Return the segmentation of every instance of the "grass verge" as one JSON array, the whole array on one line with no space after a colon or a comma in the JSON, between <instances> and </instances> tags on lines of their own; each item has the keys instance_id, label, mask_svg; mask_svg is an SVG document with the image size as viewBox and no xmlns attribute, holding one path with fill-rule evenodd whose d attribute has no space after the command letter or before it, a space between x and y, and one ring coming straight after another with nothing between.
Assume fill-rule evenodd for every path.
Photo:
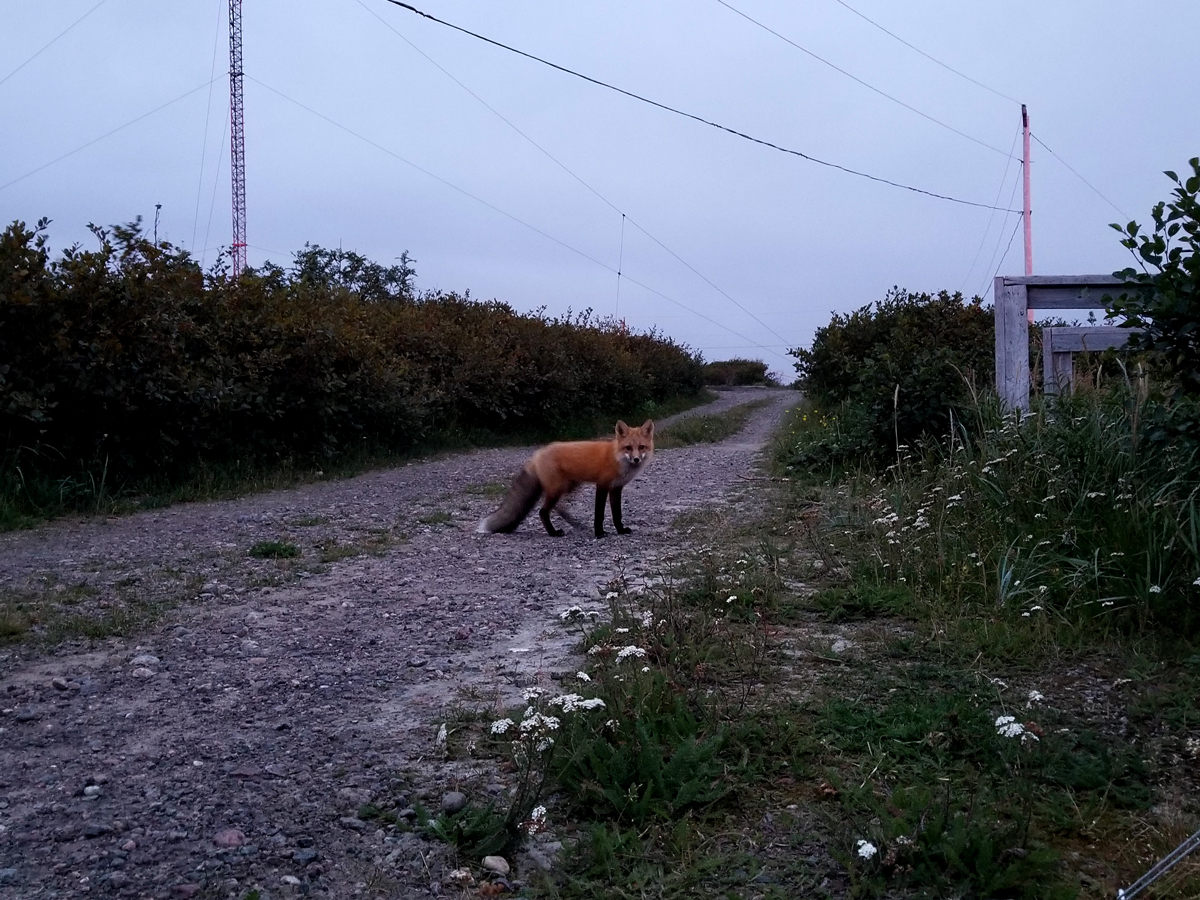
<instances>
[{"instance_id":1,"label":"grass verge","mask_svg":"<svg viewBox=\"0 0 1200 900\"><path fill-rule=\"evenodd\" d=\"M660 431L655 440L657 449L670 449L702 443L716 443L741 431L753 412L770 404L769 399L760 399L735 406L719 413L686 416Z\"/></svg>"}]
</instances>

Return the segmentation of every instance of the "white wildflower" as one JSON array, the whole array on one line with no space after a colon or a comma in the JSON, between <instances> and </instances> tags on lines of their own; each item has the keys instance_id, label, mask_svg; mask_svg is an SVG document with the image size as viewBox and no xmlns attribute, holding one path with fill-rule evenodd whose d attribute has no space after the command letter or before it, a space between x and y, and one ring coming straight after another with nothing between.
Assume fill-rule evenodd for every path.
<instances>
[{"instance_id":1,"label":"white wildflower","mask_svg":"<svg viewBox=\"0 0 1200 900\"><path fill-rule=\"evenodd\" d=\"M503 718L492 723L490 730L492 734L505 734L514 724L512 720L508 718Z\"/></svg>"},{"instance_id":2,"label":"white wildflower","mask_svg":"<svg viewBox=\"0 0 1200 900\"><path fill-rule=\"evenodd\" d=\"M1157 585L1153 585L1149 587L1149 593L1155 594L1163 592L1161 586Z\"/></svg>"},{"instance_id":3,"label":"white wildflower","mask_svg":"<svg viewBox=\"0 0 1200 900\"><path fill-rule=\"evenodd\" d=\"M530 687L525 690L522 695L523 699L528 702L539 698L545 694L545 692L542 688L536 687Z\"/></svg>"},{"instance_id":4,"label":"white wildflower","mask_svg":"<svg viewBox=\"0 0 1200 900\"><path fill-rule=\"evenodd\" d=\"M618 663L630 657L644 658L647 654L647 650L635 645L629 645L621 649L618 653L616 659Z\"/></svg>"},{"instance_id":5,"label":"white wildflower","mask_svg":"<svg viewBox=\"0 0 1200 900\"><path fill-rule=\"evenodd\" d=\"M856 851L858 856L865 860L870 860L877 854L878 850L875 845L864 839L858 839L856 846Z\"/></svg>"},{"instance_id":6,"label":"white wildflower","mask_svg":"<svg viewBox=\"0 0 1200 900\"><path fill-rule=\"evenodd\" d=\"M1019 737L1026 732L1023 724L1016 722L1015 716L1007 715L998 717L995 722L995 726L999 735L1004 737L1011 738Z\"/></svg>"},{"instance_id":7,"label":"white wildflower","mask_svg":"<svg viewBox=\"0 0 1200 900\"><path fill-rule=\"evenodd\" d=\"M606 600L610 600L615 599L619 597L619 593L616 591L610 591L606 593L605 598Z\"/></svg>"},{"instance_id":8,"label":"white wildflower","mask_svg":"<svg viewBox=\"0 0 1200 900\"><path fill-rule=\"evenodd\" d=\"M1043 702L1045 698L1043 694L1035 689L1029 691L1028 696L1028 704L1031 706L1035 704Z\"/></svg>"},{"instance_id":9,"label":"white wildflower","mask_svg":"<svg viewBox=\"0 0 1200 900\"><path fill-rule=\"evenodd\" d=\"M572 606L559 614L561 620L564 621L577 617L582 617L583 613L582 607L578 606Z\"/></svg>"},{"instance_id":10,"label":"white wildflower","mask_svg":"<svg viewBox=\"0 0 1200 900\"><path fill-rule=\"evenodd\" d=\"M589 682L592 680L586 672L580 671L576 673L576 677L580 680L585 682Z\"/></svg>"}]
</instances>

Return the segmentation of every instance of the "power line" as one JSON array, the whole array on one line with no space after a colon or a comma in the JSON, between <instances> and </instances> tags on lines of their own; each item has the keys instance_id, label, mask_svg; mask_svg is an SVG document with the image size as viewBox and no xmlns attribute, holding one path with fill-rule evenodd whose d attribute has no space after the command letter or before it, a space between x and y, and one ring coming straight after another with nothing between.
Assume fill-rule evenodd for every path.
<instances>
[{"instance_id":1,"label":"power line","mask_svg":"<svg viewBox=\"0 0 1200 900\"><path fill-rule=\"evenodd\" d=\"M207 153L207 138L210 120L212 96L212 82L210 82L206 110L204 134L202 141L202 150L200 170L199 174L191 246L195 246L203 183L203 176ZM218 17L214 40L212 59L210 70L214 83L216 79L216 67L217 53L219 45L222 3L218 2Z\"/></svg>"},{"instance_id":2,"label":"power line","mask_svg":"<svg viewBox=\"0 0 1200 900\"><path fill-rule=\"evenodd\" d=\"M520 50L426 13L400 0L385 0L393 5L401 7L427 19L564 73L671 113L723 131L751 142L831 168L876 182L943 200L978 208L993 209L989 205L966 200L893 181L818 158L800 151L781 146L696 115L615 86ZM1003 211L1017 212L1011 209Z\"/></svg>"},{"instance_id":3,"label":"power line","mask_svg":"<svg viewBox=\"0 0 1200 900\"><path fill-rule=\"evenodd\" d=\"M660 247L779 340L786 341L786 339L722 289L633 219L592 186L506 117L371 9L361 0L357 0L359 5L486 108L575 180L622 217L622 251L624 226L626 220ZM621 276L621 265L619 261L618 268L618 290L617 299L619 305L619 284Z\"/></svg>"},{"instance_id":4,"label":"power line","mask_svg":"<svg viewBox=\"0 0 1200 900\"><path fill-rule=\"evenodd\" d=\"M1031 133L1031 137L1057 160L1114 209L1125 219L1130 218L1125 213L1081 175L1062 158L1052 150L1034 134Z\"/></svg>"},{"instance_id":5,"label":"power line","mask_svg":"<svg viewBox=\"0 0 1200 900\"><path fill-rule=\"evenodd\" d=\"M991 281L997 277L1011 248L1014 238L1022 223L1023 215L1018 216L1018 220L1012 232L1004 253L1001 257ZM981 297L986 291L986 286L980 293Z\"/></svg>"},{"instance_id":6,"label":"power line","mask_svg":"<svg viewBox=\"0 0 1200 900\"><path fill-rule=\"evenodd\" d=\"M959 290L960 294L966 286L984 247L995 217L995 211L991 211L988 221L975 255L965 275ZM1011 164L1011 158L1006 163L1005 169L998 187L997 194L994 202L998 203L1006 183ZM1016 142L1021 133L1021 129L1017 128L1014 133L1012 146L1015 150ZM999 227L1003 228L1003 224Z\"/></svg>"},{"instance_id":7,"label":"power line","mask_svg":"<svg viewBox=\"0 0 1200 900\"><path fill-rule=\"evenodd\" d=\"M1007 222L1008 216L1006 215L998 233L996 246L990 258L985 271L990 270L1000 249L1000 245L1003 240L1003 228ZM1015 178L1012 190L1010 194L1010 204L1014 198L1021 181L1021 177ZM986 282L978 293L981 297L986 292L988 282ZM1018 213L1018 227L1023 220L1023 213ZM1018 177L1022 170L1018 169ZM1000 263L1003 264L1003 256ZM1007 255L1007 249L1004 254Z\"/></svg>"},{"instance_id":8,"label":"power line","mask_svg":"<svg viewBox=\"0 0 1200 900\"><path fill-rule=\"evenodd\" d=\"M842 6L878 29L916 52L927 59L968 81L1008 101L1019 104L1019 101L965 74L941 61L905 40L841 0L835 0Z\"/></svg>"},{"instance_id":9,"label":"power line","mask_svg":"<svg viewBox=\"0 0 1200 900\"><path fill-rule=\"evenodd\" d=\"M1 191L97 143L178 102L208 86L215 79L211 79L161 105L62 155L0 186Z\"/></svg>"},{"instance_id":10,"label":"power line","mask_svg":"<svg viewBox=\"0 0 1200 900\"><path fill-rule=\"evenodd\" d=\"M35 59L43 52L74 28L106 2L108 0L101 0L99 2L38 50L31 56L21 63L0 80L0 85L2 85L19 71Z\"/></svg>"},{"instance_id":11,"label":"power line","mask_svg":"<svg viewBox=\"0 0 1200 900\"><path fill-rule=\"evenodd\" d=\"M615 274L617 270L600 260L483 199L461 187L411 161L392 150L355 131L254 77L246 73L245 78L352 136L359 139L427 176L581 257ZM741 339L770 352L768 348L722 323L627 275L622 275L624 280L664 299L694 316L701 318Z\"/></svg>"},{"instance_id":12,"label":"power line","mask_svg":"<svg viewBox=\"0 0 1200 900\"><path fill-rule=\"evenodd\" d=\"M872 91L937 125L950 131L970 141L1002 155L1009 155L999 148L976 138L927 114L892 95L876 87L811 51L777 31L733 6L725 0L717 0L718 3L750 22L825 65L833 69Z\"/></svg>"}]
</instances>

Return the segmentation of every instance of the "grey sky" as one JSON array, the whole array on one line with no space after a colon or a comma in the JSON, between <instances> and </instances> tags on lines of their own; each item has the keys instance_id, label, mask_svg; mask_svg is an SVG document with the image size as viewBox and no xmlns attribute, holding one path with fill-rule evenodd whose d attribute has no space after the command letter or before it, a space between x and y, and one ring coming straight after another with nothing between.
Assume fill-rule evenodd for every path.
<instances>
[{"instance_id":1,"label":"grey sky","mask_svg":"<svg viewBox=\"0 0 1200 900\"><path fill-rule=\"evenodd\" d=\"M806 345L828 316L881 298L889 286L985 294L1018 220L873 183L756 145L593 86L457 33L380 0L244 0L244 39L249 257L285 263L306 242L352 249L385 263L407 249L417 261L418 284L553 313L590 308L640 328L655 327L715 359L749 355L791 375L785 346ZM229 239L227 0L108 0L0 87L0 220L51 218L54 247L91 240L85 226L161 216L159 234L210 262ZM1020 207L1017 164L872 92L710 0L583 3L495 0L416 0L429 13L605 81L781 145L895 181L981 203ZM847 0L849 5L943 62L1029 106L1034 133L1126 214L1141 221L1169 189L1162 169L1183 169L1200 148L1193 86L1200 82L1200 4L1193 2L982 2ZM727 2L866 82L981 142L1018 154L1019 107L950 73L877 30L835 0ZM1129 259L1107 224L1123 216L1035 142L1033 152L1034 266L1037 274L1109 273ZM0 1L0 80L99 0ZM582 185L399 37L422 50L590 186ZM192 94L30 177L21 176L195 88ZM399 156L562 242L556 243L418 170ZM634 221L761 321L761 325L634 226ZM1019 231L1001 271L1023 271ZM634 280L720 323L705 322ZM617 259L625 274L617 300Z\"/></svg>"}]
</instances>

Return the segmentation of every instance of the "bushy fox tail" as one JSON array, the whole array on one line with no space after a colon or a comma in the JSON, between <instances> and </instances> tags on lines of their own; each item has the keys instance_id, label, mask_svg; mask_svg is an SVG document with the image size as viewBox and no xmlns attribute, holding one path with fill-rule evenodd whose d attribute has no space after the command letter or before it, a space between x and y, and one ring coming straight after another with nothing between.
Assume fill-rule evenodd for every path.
<instances>
[{"instance_id":1,"label":"bushy fox tail","mask_svg":"<svg viewBox=\"0 0 1200 900\"><path fill-rule=\"evenodd\" d=\"M532 509L542 493L542 489L539 478L532 472L523 468L514 478L509 490L500 506L495 512L481 520L475 530L479 533L508 533L514 531Z\"/></svg>"}]
</instances>

